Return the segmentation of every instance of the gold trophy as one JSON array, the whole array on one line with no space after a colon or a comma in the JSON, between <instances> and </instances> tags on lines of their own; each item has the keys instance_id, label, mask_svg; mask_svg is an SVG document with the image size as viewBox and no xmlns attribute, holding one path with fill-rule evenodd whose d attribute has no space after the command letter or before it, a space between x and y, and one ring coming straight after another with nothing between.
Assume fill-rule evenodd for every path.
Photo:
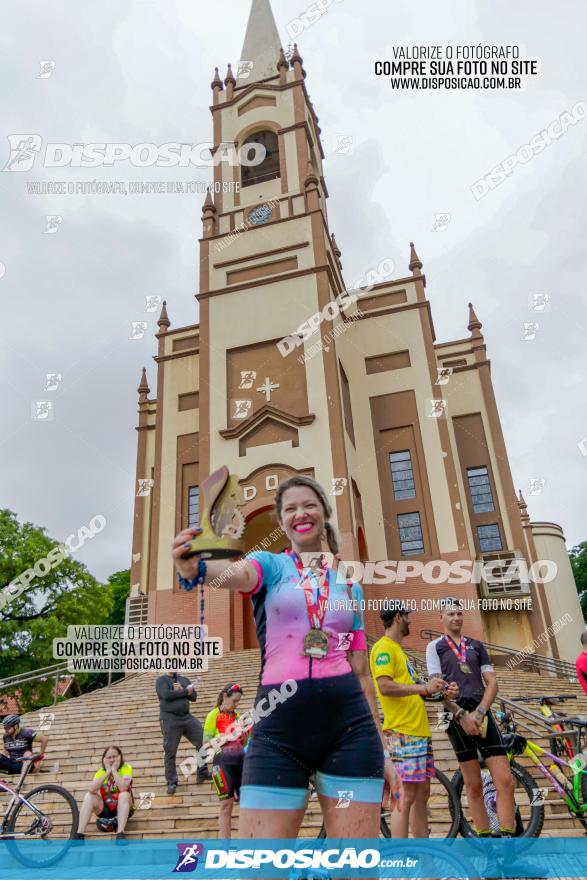
<instances>
[{"instance_id":1,"label":"gold trophy","mask_svg":"<svg viewBox=\"0 0 587 880\"><path fill-rule=\"evenodd\" d=\"M226 559L241 556L244 552L244 542L242 538L245 526L244 518L238 507L244 503L244 498L236 476L230 476L227 466L222 466L203 481L200 491L202 503L199 527L201 531L190 543L190 547L181 557L187 559L198 554L204 559Z\"/></svg>"}]
</instances>

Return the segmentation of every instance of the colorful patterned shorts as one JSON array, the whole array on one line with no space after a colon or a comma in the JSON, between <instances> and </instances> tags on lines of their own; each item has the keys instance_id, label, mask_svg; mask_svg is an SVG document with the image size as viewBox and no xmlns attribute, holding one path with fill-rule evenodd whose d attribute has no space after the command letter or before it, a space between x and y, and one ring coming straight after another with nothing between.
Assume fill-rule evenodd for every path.
<instances>
[{"instance_id":1,"label":"colorful patterned shorts","mask_svg":"<svg viewBox=\"0 0 587 880\"><path fill-rule=\"evenodd\" d=\"M434 763L432 745L432 740L429 738L403 734L392 731L386 731L385 736L388 748L402 781L408 783L418 783L423 782L430 778L434 777Z\"/></svg>"}]
</instances>

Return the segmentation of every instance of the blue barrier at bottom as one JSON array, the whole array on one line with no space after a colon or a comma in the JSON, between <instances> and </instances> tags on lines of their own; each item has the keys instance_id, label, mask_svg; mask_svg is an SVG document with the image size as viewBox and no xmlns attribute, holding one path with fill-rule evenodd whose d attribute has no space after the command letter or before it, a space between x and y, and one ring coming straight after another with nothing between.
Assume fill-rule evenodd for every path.
<instances>
[{"instance_id":1,"label":"blue barrier at bottom","mask_svg":"<svg viewBox=\"0 0 587 880\"><path fill-rule=\"evenodd\" d=\"M161 880L179 873L192 875L195 880L227 880L231 878L258 880L273 878L280 880L326 880L340 878L380 878L384 880L399 878L442 880L475 878L586 878L587 874L587 838L404 840L363 839L231 840L210 840L190 838L115 842L111 840L61 841L0 841L0 863L6 871L28 869L25 876L47 880L84 880L89 877L104 880Z\"/></svg>"}]
</instances>

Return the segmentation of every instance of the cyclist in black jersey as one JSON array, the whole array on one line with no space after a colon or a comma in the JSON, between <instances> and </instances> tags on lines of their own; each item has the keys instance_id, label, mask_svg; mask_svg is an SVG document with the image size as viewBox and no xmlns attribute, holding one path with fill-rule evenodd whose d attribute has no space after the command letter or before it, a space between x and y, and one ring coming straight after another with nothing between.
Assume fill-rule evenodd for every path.
<instances>
[{"instance_id":1,"label":"cyclist in black jersey","mask_svg":"<svg viewBox=\"0 0 587 880\"><path fill-rule=\"evenodd\" d=\"M483 787L478 754L482 756L494 782L497 795L497 810L501 836L515 836L514 782L507 758L507 752L490 709L498 690L496 675L484 645L480 640L462 636L463 619L462 604L458 599L450 597L445 600L441 616L446 634L427 645L426 657L429 676L439 675L457 683L460 692L454 714L447 731L461 769L477 834L484 837L490 834L489 821L483 798Z\"/></svg>"}]
</instances>

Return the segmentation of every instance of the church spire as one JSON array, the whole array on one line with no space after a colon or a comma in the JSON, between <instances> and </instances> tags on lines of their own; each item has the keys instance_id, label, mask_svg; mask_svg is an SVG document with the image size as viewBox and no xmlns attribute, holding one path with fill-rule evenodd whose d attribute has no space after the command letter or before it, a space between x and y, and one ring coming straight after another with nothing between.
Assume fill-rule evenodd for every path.
<instances>
[{"instance_id":1,"label":"church spire","mask_svg":"<svg viewBox=\"0 0 587 880\"><path fill-rule=\"evenodd\" d=\"M166 306L166 300L164 300L162 306L161 313L157 323L159 328L159 333L165 333L170 325L169 319Z\"/></svg>"},{"instance_id":2,"label":"church spire","mask_svg":"<svg viewBox=\"0 0 587 880\"><path fill-rule=\"evenodd\" d=\"M419 258L417 253L413 242L410 242L410 258L409 269L413 275L421 275L421 269L423 268L423 264Z\"/></svg>"},{"instance_id":3,"label":"church spire","mask_svg":"<svg viewBox=\"0 0 587 880\"><path fill-rule=\"evenodd\" d=\"M238 78L238 87L275 76L277 63L280 57L281 42L269 0L253 0L241 56L241 74ZM248 70L251 62L253 69Z\"/></svg>"},{"instance_id":4,"label":"church spire","mask_svg":"<svg viewBox=\"0 0 587 880\"><path fill-rule=\"evenodd\" d=\"M469 311L469 323L467 328L473 337L482 337L481 331L482 325L477 316L474 309L472 303L468 303Z\"/></svg>"},{"instance_id":5,"label":"church spire","mask_svg":"<svg viewBox=\"0 0 587 880\"><path fill-rule=\"evenodd\" d=\"M146 368L144 366L142 369L141 379L137 391L139 395L139 403L143 403L147 401L148 395L150 393L150 389L148 383L146 372Z\"/></svg>"}]
</instances>

